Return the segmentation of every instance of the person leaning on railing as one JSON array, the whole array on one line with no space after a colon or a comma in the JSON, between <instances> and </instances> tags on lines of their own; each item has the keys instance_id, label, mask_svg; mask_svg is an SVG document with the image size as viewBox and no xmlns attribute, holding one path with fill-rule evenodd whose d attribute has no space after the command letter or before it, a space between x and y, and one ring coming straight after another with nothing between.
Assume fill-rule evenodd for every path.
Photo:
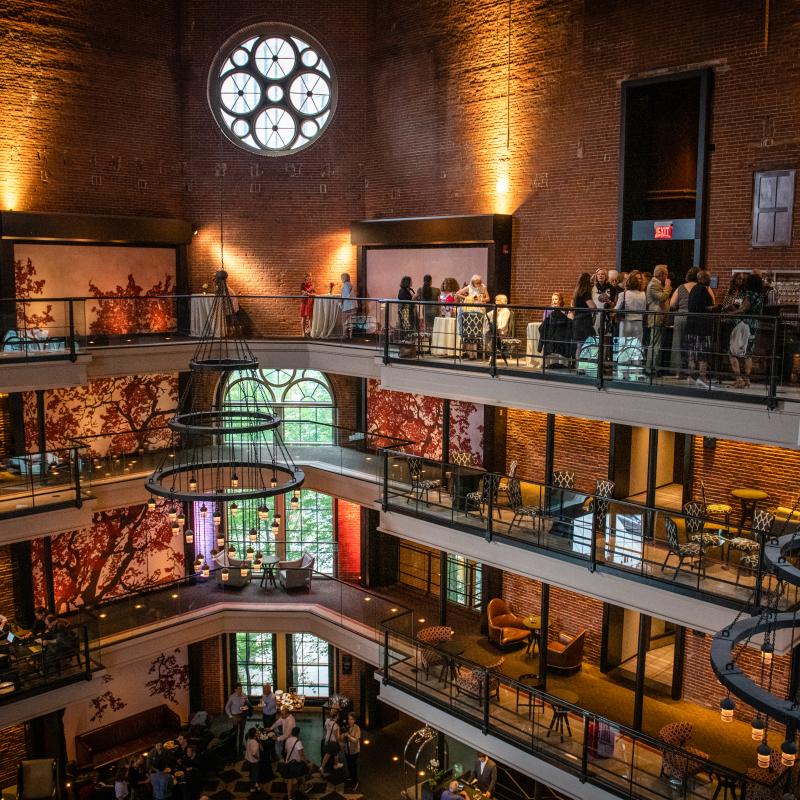
<instances>
[{"instance_id":1,"label":"person leaning on railing","mask_svg":"<svg viewBox=\"0 0 800 800\"><path fill-rule=\"evenodd\" d=\"M707 371L712 355L712 338L714 327L714 321L710 314L717 309L713 295L709 289L710 275L707 270L700 269L696 277L697 282L689 294L687 308L686 337L688 353L688 383L704 389L709 389Z\"/></svg>"}]
</instances>

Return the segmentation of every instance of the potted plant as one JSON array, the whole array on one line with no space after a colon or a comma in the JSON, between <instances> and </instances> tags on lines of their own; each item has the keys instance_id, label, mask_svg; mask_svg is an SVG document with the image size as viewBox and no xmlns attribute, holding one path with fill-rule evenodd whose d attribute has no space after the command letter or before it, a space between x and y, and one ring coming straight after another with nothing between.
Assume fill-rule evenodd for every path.
<instances>
[{"instance_id":1,"label":"potted plant","mask_svg":"<svg viewBox=\"0 0 800 800\"><path fill-rule=\"evenodd\" d=\"M434 758L429 761L426 771L427 776L422 786L422 796L423 800L438 800L442 792L441 785L446 774L446 770L442 769L439 760Z\"/></svg>"}]
</instances>

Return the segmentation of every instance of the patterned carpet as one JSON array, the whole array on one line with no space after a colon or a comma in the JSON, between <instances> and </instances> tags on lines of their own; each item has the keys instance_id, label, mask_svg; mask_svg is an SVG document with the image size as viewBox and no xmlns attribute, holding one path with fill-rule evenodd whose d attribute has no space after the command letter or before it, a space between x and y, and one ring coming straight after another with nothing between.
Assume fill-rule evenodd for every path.
<instances>
[{"instance_id":1,"label":"patterned carpet","mask_svg":"<svg viewBox=\"0 0 800 800\"><path fill-rule=\"evenodd\" d=\"M251 792L247 769L243 767L243 763L239 762L234 767L230 767L220 774L218 779L212 779L205 784L204 791L211 800L264 800L286 797L286 784L280 777L276 777L271 783L262 785L261 791ZM298 800L368 800L359 792L346 791L346 785L340 784L335 786L321 777L318 766L314 766L303 792L295 788L294 797Z\"/></svg>"}]
</instances>

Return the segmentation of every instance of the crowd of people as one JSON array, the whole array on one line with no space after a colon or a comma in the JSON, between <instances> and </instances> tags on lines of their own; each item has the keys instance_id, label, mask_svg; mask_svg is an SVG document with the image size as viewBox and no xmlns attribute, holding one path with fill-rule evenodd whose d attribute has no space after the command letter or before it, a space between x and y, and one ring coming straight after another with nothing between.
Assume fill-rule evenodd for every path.
<instances>
[{"instance_id":1,"label":"crowd of people","mask_svg":"<svg viewBox=\"0 0 800 800\"><path fill-rule=\"evenodd\" d=\"M300 787L312 772L312 761L301 738L300 728L291 709L280 705L277 697L270 684L264 684L260 704L262 715L262 727L250 727L244 738L244 760L249 771L251 787L254 791L273 780L276 770L287 783L287 797L292 798L295 788ZM324 721L320 752L320 773L325 778L332 778L337 784L345 775L352 791L357 791L359 782L358 763L361 746L361 729L353 712L343 714L340 710L331 708ZM253 707L239 683L226 702L225 711L243 733Z\"/></svg>"}]
</instances>

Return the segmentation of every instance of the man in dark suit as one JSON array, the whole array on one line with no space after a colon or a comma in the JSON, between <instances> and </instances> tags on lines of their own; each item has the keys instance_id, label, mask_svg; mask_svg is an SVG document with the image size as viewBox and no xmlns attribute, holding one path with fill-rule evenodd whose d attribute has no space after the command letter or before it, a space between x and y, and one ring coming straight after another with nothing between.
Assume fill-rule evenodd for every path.
<instances>
[{"instance_id":1,"label":"man in dark suit","mask_svg":"<svg viewBox=\"0 0 800 800\"><path fill-rule=\"evenodd\" d=\"M491 797L495 787L497 779L497 767L495 762L485 754L479 752L472 771L477 786L485 797Z\"/></svg>"}]
</instances>

